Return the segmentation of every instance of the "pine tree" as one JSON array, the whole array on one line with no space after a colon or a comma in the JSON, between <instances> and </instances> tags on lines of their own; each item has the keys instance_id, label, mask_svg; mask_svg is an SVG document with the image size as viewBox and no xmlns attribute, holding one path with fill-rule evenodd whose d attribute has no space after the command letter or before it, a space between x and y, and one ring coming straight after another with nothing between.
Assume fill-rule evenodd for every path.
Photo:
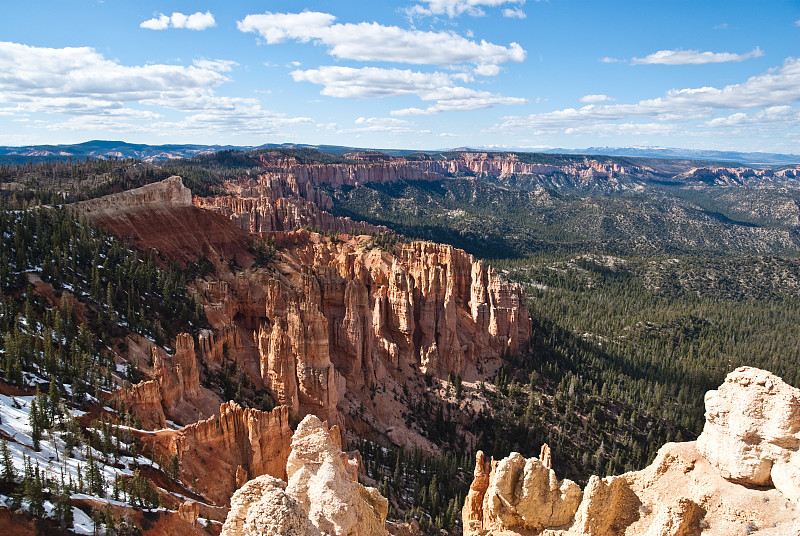
<instances>
[{"instance_id":1,"label":"pine tree","mask_svg":"<svg viewBox=\"0 0 800 536\"><path fill-rule=\"evenodd\" d=\"M29 415L29 423L31 427L31 438L34 450L39 451L40 447L41 434L42 432L40 423L39 412L35 400L32 400L31 403Z\"/></svg>"},{"instance_id":2,"label":"pine tree","mask_svg":"<svg viewBox=\"0 0 800 536\"><path fill-rule=\"evenodd\" d=\"M3 438L0 444L0 456L2 457L3 469L2 477L4 483L9 484L14 482L17 476L12 457L6 440Z\"/></svg>"},{"instance_id":3,"label":"pine tree","mask_svg":"<svg viewBox=\"0 0 800 536\"><path fill-rule=\"evenodd\" d=\"M38 518L42 518L45 512L44 507L44 498L43 483L41 478L41 474L39 466L37 461L37 465L33 477L28 479L27 484L25 487L25 497L29 502L29 510L32 516Z\"/></svg>"},{"instance_id":4,"label":"pine tree","mask_svg":"<svg viewBox=\"0 0 800 536\"><path fill-rule=\"evenodd\" d=\"M72 508L71 494L69 489L62 479L62 482L55 497L54 514L62 529L70 529L73 525L74 517Z\"/></svg>"}]
</instances>

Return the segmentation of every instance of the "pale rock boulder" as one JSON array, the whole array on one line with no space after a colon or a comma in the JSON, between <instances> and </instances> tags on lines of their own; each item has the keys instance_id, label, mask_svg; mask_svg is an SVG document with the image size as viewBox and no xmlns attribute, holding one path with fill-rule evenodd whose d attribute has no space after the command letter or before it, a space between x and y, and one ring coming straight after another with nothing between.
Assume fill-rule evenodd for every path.
<instances>
[{"instance_id":1,"label":"pale rock boulder","mask_svg":"<svg viewBox=\"0 0 800 536\"><path fill-rule=\"evenodd\" d=\"M581 500L581 491L577 484L567 479L559 481L553 470L547 467L536 457L527 459L515 452L498 462L494 462L483 502L483 514L482 531L491 530L540 531L544 529L562 527L570 524Z\"/></svg>"},{"instance_id":2,"label":"pale rock boulder","mask_svg":"<svg viewBox=\"0 0 800 536\"><path fill-rule=\"evenodd\" d=\"M386 535L385 521L388 510L388 502L375 488L365 487L355 480L345 463L340 449L332 437L326 425L313 415L307 415L299 425L292 439L292 450L287 463L288 485L285 492L297 499L307 513L310 520L323 534L334 536L359 536Z\"/></svg>"},{"instance_id":3,"label":"pale rock boulder","mask_svg":"<svg viewBox=\"0 0 800 536\"><path fill-rule=\"evenodd\" d=\"M180 518L195 527L197 519L199 515L199 505L197 502L190 500L186 500L179 505L178 512Z\"/></svg>"},{"instance_id":4,"label":"pale rock boulder","mask_svg":"<svg viewBox=\"0 0 800 536\"><path fill-rule=\"evenodd\" d=\"M248 482L234 494L231 500L231 508L221 532L220 536L321 536L319 530L312 524L300 502L286 492L286 483L269 475L263 475Z\"/></svg>"},{"instance_id":5,"label":"pale rock boulder","mask_svg":"<svg viewBox=\"0 0 800 536\"><path fill-rule=\"evenodd\" d=\"M299 425L292 439L292 450L286 465L289 484L270 476L265 475L249 481L232 496L231 508L220 536L270 536L274 535L293 536L388 536L385 521L388 510L388 502L376 489L365 487L357 482L357 474L341 450L341 433L335 425L331 430L315 416L309 414Z\"/></svg>"},{"instance_id":6,"label":"pale rock boulder","mask_svg":"<svg viewBox=\"0 0 800 536\"><path fill-rule=\"evenodd\" d=\"M642 503L630 486L624 475L607 477L602 479L594 474L590 479L583 493L583 497L577 512L572 530L586 536L610 536L625 533L625 529L639 517L639 507Z\"/></svg>"},{"instance_id":7,"label":"pale rock boulder","mask_svg":"<svg viewBox=\"0 0 800 536\"><path fill-rule=\"evenodd\" d=\"M651 524L646 536L691 536L695 534L700 527L700 521L704 514L704 510L696 503L688 498L683 497L678 499L672 504L663 509L656 517L655 521Z\"/></svg>"},{"instance_id":8,"label":"pale rock boulder","mask_svg":"<svg viewBox=\"0 0 800 536\"><path fill-rule=\"evenodd\" d=\"M800 498L800 456L796 453L800 447L800 391L770 372L750 367L740 367L728 375L719 389L708 392L705 397L706 411L706 421L703 432L698 439L697 448L712 465L717 468L723 477L734 482L762 486L773 484L786 496L796 501Z\"/></svg>"}]
</instances>

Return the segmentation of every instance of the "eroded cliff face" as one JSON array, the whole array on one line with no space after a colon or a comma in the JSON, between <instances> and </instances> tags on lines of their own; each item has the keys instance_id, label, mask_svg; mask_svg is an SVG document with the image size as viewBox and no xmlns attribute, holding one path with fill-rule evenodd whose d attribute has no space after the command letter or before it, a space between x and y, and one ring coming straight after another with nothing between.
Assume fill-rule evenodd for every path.
<instances>
[{"instance_id":1,"label":"eroded cliff face","mask_svg":"<svg viewBox=\"0 0 800 536\"><path fill-rule=\"evenodd\" d=\"M477 461L474 481L462 512L465 535L546 533L552 536L687 536L701 534L723 535L759 533L778 535L797 534L800 529L800 517L797 512L798 471L795 464L800 426L800 392L767 371L742 366L730 374L719 390L709 392L706 397L706 424L698 442L665 444L651 465L640 471L602 478L593 475L582 493L569 481L558 482L551 470L549 479L544 478L543 464L536 457L526 460L516 453L498 462L493 462L487 481L487 466L480 452Z\"/></svg>"},{"instance_id":2,"label":"eroded cliff face","mask_svg":"<svg viewBox=\"0 0 800 536\"><path fill-rule=\"evenodd\" d=\"M226 182L224 188L229 195L199 198L193 200L196 206L228 217L240 229L249 233L264 233L280 231L289 231L299 228L313 228L340 233L363 234L378 232L388 232L387 228L353 220L349 218L334 217L330 212L333 207L333 202L329 196L309 182L299 184L292 173L282 172L266 172L256 177L245 177Z\"/></svg>"},{"instance_id":3,"label":"eroded cliff face","mask_svg":"<svg viewBox=\"0 0 800 536\"><path fill-rule=\"evenodd\" d=\"M373 183L381 184L405 181L445 180L449 177L487 177L502 180L512 177L537 181L550 186L594 186L610 189L621 189L620 176L652 172L649 168L600 162L588 157L579 162L559 165L521 162L516 154L465 153L446 159L421 158L412 160L365 153L351 153L346 156L355 163L343 164L300 163L294 158L280 154L262 155L256 160L264 171L258 175L242 177L228 181L223 186L228 195L193 199L195 205L228 217L239 229L251 233L286 231L305 227L340 233L358 234L378 232L389 232L387 228L332 215L333 201L321 187L349 187Z\"/></svg>"},{"instance_id":4,"label":"eroded cliff face","mask_svg":"<svg viewBox=\"0 0 800 536\"><path fill-rule=\"evenodd\" d=\"M163 181L138 188L70 205L70 207L111 233L127 240L135 247L143 251L156 250L167 259L176 262L196 261L202 255L214 262L235 256L242 262L251 262L252 257L247 251L250 240L245 232L232 225L224 216L193 206L191 191L184 186L180 177L174 176Z\"/></svg>"},{"instance_id":5,"label":"eroded cliff face","mask_svg":"<svg viewBox=\"0 0 800 536\"><path fill-rule=\"evenodd\" d=\"M278 404L285 404L300 415L313 414L332 423L366 426L400 445L431 447L416 432L409 430L402 415L405 407L390 393L409 386L409 376L422 385L422 375L476 377L498 368L502 356L522 350L531 336L531 322L526 310L524 293L518 286L502 282L492 270L459 249L427 242L410 242L385 250L375 247L369 237L332 241L312 233L298 232L286 241L276 272L255 271L209 285L205 292L209 299L208 315L222 326L237 326L243 340L252 340L236 358L255 384L264 387Z\"/></svg>"},{"instance_id":6,"label":"eroded cliff face","mask_svg":"<svg viewBox=\"0 0 800 536\"><path fill-rule=\"evenodd\" d=\"M192 485L195 491L216 505L226 505L233 492L249 480L262 475L268 475L286 480L286 464L291 448L292 431L289 425L289 408L280 406L268 412L247 408L243 409L234 402L222 403L219 409L219 417L213 416L176 430L162 430L142 436L142 440L162 458L166 465L176 454L179 465L178 478Z\"/></svg>"},{"instance_id":7,"label":"eroded cliff face","mask_svg":"<svg viewBox=\"0 0 800 536\"><path fill-rule=\"evenodd\" d=\"M179 424L188 424L196 421L202 416L215 414L220 401L218 397L208 390L201 387L199 368L201 361L214 362L220 352L218 341L225 341L229 339L224 330L216 338L209 332L200 333L200 350L196 351L194 338L188 333L182 333L176 336L174 353L170 354L150 341L142 341L152 360L152 378L126 388L119 389L113 396L118 409L125 408L137 416L145 429L154 430L166 428L168 419ZM129 356L131 360L139 361L135 357Z\"/></svg>"}]
</instances>

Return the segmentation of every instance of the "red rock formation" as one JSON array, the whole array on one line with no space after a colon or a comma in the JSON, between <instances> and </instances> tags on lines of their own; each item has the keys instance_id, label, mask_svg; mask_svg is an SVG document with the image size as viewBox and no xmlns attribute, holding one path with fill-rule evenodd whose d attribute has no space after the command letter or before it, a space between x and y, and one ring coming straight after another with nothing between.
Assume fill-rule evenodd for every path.
<instances>
[{"instance_id":1,"label":"red rock formation","mask_svg":"<svg viewBox=\"0 0 800 536\"><path fill-rule=\"evenodd\" d=\"M173 418L178 414L180 405L187 400L200 396L200 388L197 358L194 349L194 340L190 334L182 333L176 339L176 353L171 356L158 347L152 347L153 367L156 379L159 383L163 407L167 415Z\"/></svg>"},{"instance_id":2,"label":"red rock formation","mask_svg":"<svg viewBox=\"0 0 800 536\"><path fill-rule=\"evenodd\" d=\"M387 228L354 221L349 218L338 218L326 211L332 208L332 199L308 182L302 190L298 188L293 176L283 173L275 174L267 173L259 176L257 180L247 179L227 183L226 188L232 195L201 198L195 198L194 202L197 206L223 215L231 220L239 229L252 233L263 233L292 230L305 227L340 233L359 234L378 232L388 232Z\"/></svg>"},{"instance_id":3,"label":"red rock formation","mask_svg":"<svg viewBox=\"0 0 800 536\"><path fill-rule=\"evenodd\" d=\"M144 429L161 429L166 427L166 420L163 408L160 386L157 380L151 380L138 383L127 389L120 389L115 395L120 411L123 407L131 410L141 421Z\"/></svg>"},{"instance_id":4,"label":"red rock formation","mask_svg":"<svg viewBox=\"0 0 800 536\"><path fill-rule=\"evenodd\" d=\"M344 423L352 412L352 404L366 403L375 387L383 386L391 375L403 383L410 372L429 372L445 379L449 374L476 375L479 368L496 366L503 355L521 350L530 337L531 326L521 288L500 281L492 270L459 249L427 242L414 242L394 248L391 252L371 247L367 237L335 243L307 233L298 235L298 245L287 250L281 258L280 276L261 271L239 276L225 284L208 285L204 291L222 323L235 323L242 331L253 330L253 356L240 355L236 360L243 369L253 371L251 380L263 386L279 404L285 404L301 415L312 413L332 423ZM399 409L381 417L378 427L405 429Z\"/></svg>"},{"instance_id":5,"label":"red rock formation","mask_svg":"<svg viewBox=\"0 0 800 536\"><path fill-rule=\"evenodd\" d=\"M266 389L277 403L286 405L301 416L311 413L333 424L367 427L399 444L432 447L416 432L408 431L402 407L386 394L386 383L405 384L411 376L421 385L422 372L445 378L451 375L474 376L497 367L501 356L521 350L532 334L522 288L501 281L492 270L459 249L427 242L414 242L384 250L374 247L366 237L329 240L310 232L276 233L280 252L274 269L245 270L232 275L223 270L220 281L198 281L198 298L204 300L206 314L215 331L202 333L196 348L191 336L180 336L175 357L154 349L154 373L158 381L166 416L184 424L210 413L200 399L197 357L201 357L211 369L222 365L225 358L235 362L257 389ZM404 177L411 164L425 177L431 176L418 162L393 161L352 166L302 166L290 161L264 162L267 173L255 179L247 178L227 186L235 196L195 201L203 206L232 207L226 218L187 204L179 179L171 179L125 197L97 200L91 211L115 232L124 234L130 225L146 227L131 231L131 236L148 235L147 245L158 243L150 221L160 222L178 210L193 210L226 221L227 230L200 226L186 240L167 222L157 227L172 244L159 248L168 258L187 257L191 251L206 251L184 245L188 240L226 250L219 238L229 236L238 241L232 222L253 233L276 227L259 216L256 209L288 198L294 207L310 206L321 219L317 203L327 207L330 200L313 186L325 182L389 181ZM423 166L443 166L456 164L430 160ZM275 221L285 225L288 216L280 213ZM148 221L132 220L140 214Z\"/></svg>"},{"instance_id":6,"label":"red rock formation","mask_svg":"<svg viewBox=\"0 0 800 536\"><path fill-rule=\"evenodd\" d=\"M484 497L489 485L489 479L492 466L491 461L486 461L483 451L478 451L476 455L476 463L474 471L474 478L466 498L465 503L462 509L462 520L465 534L477 533L482 529L483 519L483 503Z\"/></svg>"},{"instance_id":7,"label":"red rock formation","mask_svg":"<svg viewBox=\"0 0 800 536\"><path fill-rule=\"evenodd\" d=\"M289 426L289 408L280 405L270 412L241 408L237 403L229 402L220 405L220 416L202 420L178 430L164 430L145 437L155 443L155 450L166 461L175 453L178 457L180 478L193 486L196 491L217 505L225 505L232 494L244 481L266 474L286 480L286 464L290 450L292 432Z\"/></svg>"},{"instance_id":8,"label":"red rock formation","mask_svg":"<svg viewBox=\"0 0 800 536\"><path fill-rule=\"evenodd\" d=\"M253 261L247 250L251 239L246 234L230 224L226 217L194 207L191 203L191 192L183 186L180 177L171 177L164 181L139 188L70 205L76 210L115 235L130 240L134 246L144 251L155 249L168 259L177 262L196 261L202 254L213 262L236 257L240 264L247 265Z\"/></svg>"}]
</instances>

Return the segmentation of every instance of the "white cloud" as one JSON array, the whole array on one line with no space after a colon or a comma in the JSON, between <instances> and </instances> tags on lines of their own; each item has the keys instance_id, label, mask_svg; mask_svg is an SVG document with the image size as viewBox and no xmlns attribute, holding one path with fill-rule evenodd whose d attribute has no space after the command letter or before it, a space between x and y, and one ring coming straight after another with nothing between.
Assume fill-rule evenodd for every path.
<instances>
[{"instance_id":1,"label":"white cloud","mask_svg":"<svg viewBox=\"0 0 800 536\"><path fill-rule=\"evenodd\" d=\"M458 82L465 80L463 72L453 74L440 72L426 73L409 70L379 68L375 67L354 68L335 66L324 66L317 69L292 71L291 75L295 81L305 81L324 86L321 93L328 96L342 98L372 98L415 95L424 101L432 101L436 103L426 109L412 108L392 111L391 115L413 115L432 114L448 110L472 110L500 104L522 104L528 101L523 98L509 97L459 86Z\"/></svg>"},{"instance_id":2,"label":"white cloud","mask_svg":"<svg viewBox=\"0 0 800 536\"><path fill-rule=\"evenodd\" d=\"M589 94L579 98L580 102L587 103L593 103L608 102L616 100L604 94Z\"/></svg>"},{"instance_id":3,"label":"white cloud","mask_svg":"<svg viewBox=\"0 0 800 536\"><path fill-rule=\"evenodd\" d=\"M443 88L430 96L432 100L436 100L436 104L429 106L425 109L415 108L408 108L390 111L392 115L400 116L419 115L431 115L446 111L468 111L487 108L497 105L507 105L524 104L530 101L524 98L507 97L497 94L460 87L453 88Z\"/></svg>"},{"instance_id":4,"label":"white cloud","mask_svg":"<svg viewBox=\"0 0 800 536\"><path fill-rule=\"evenodd\" d=\"M609 57L604 57L599 60L603 63L621 63L625 61L620 59Z\"/></svg>"},{"instance_id":5,"label":"white cloud","mask_svg":"<svg viewBox=\"0 0 800 536\"><path fill-rule=\"evenodd\" d=\"M508 8L503 10L503 16L507 18L511 18L524 19L527 17L526 13L521 9L517 7L513 9Z\"/></svg>"},{"instance_id":6,"label":"white cloud","mask_svg":"<svg viewBox=\"0 0 800 536\"><path fill-rule=\"evenodd\" d=\"M483 76L497 76L500 72L500 67L497 65L478 65L474 70L475 74Z\"/></svg>"},{"instance_id":7,"label":"white cloud","mask_svg":"<svg viewBox=\"0 0 800 536\"><path fill-rule=\"evenodd\" d=\"M276 13L252 14L248 15L242 20L237 22L237 28L243 32L256 32L269 44L277 44L293 39L303 42L307 42L312 39L321 38L323 34L328 33L336 18L334 15L318 12L305 11L301 13Z\"/></svg>"},{"instance_id":8,"label":"white cloud","mask_svg":"<svg viewBox=\"0 0 800 536\"><path fill-rule=\"evenodd\" d=\"M213 88L229 79L214 70L201 67L157 64L138 66L125 66L105 58L93 49L88 47L46 48L8 42L0 42L0 102L29 102L34 100L76 98L128 101L154 97L166 94L177 95L192 91Z\"/></svg>"},{"instance_id":9,"label":"white cloud","mask_svg":"<svg viewBox=\"0 0 800 536\"><path fill-rule=\"evenodd\" d=\"M506 4L524 4L526 0L422 0L425 5L417 4L407 11L411 15L439 15L446 14L451 18L459 16L463 14L480 17L486 15L482 7L497 7ZM512 11L507 8L506 11Z\"/></svg>"},{"instance_id":10,"label":"white cloud","mask_svg":"<svg viewBox=\"0 0 800 536\"><path fill-rule=\"evenodd\" d=\"M701 52L697 50L662 50L649 55L643 58L631 58L631 64L652 64L675 65L716 63L729 62L740 62L752 58L763 56L763 53L758 46L750 52L743 54L727 53Z\"/></svg>"},{"instance_id":11,"label":"white cloud","mask_svg":"<svg viewBox=\"0 0 800 536\"><path fill-rule=\"evenodd\" d=\"M163 30L168 28L171 20L169 16L163 14L159 14L159 16L153 18L145 21L140 24L141 29L142 28L154 30Z\"/></svg>"},{"instance_id":12,"label":"white cloud","mask_svg":"<svg viewBox=\"0 0 800 536\"><path fill-rule=\"evenodd\" d=\"M326 13L308 12L289 14L267 12L263 14L250 14L236 24L241 32L255 32L269 45L291 40L305 42L312 41L327 46L331 55L343 59L362 61L384 61L417 64L450 65L468 63L479 65L501 64L507 62L522 62L527 54L518 43L511 43L507 46L497 45L483 40L479 42L470 40L452 32L439 32L408 30L397 27L364 22L356 24L334 24L335 16Z\"/></svg>"},{"instance_id":13,"label":"white cloud","mask_svg":"<svg viewBox=\"0 0 800 536\"><path fill-rule=\"evenodd\" d=\"M800 124L800 109L786 105L781 106L774 106L751 113L738 112L725 117L714 118L706 123L707 126L716 127L735 127L749 125L753 125L782 127Z\"/></svg>"},{"instance_id":14,"label":"white cloud","mask_svg":"<svg viewBox=\"0 0 800 536\"><path fill-rule=\"evenodd\" d=\"M354 121L357 126L353 128L337 129L337 133L341 134L354 133L384 133L397 134L420 133L428 133L431 131L425 130L420 130L414 127L414 123L409 121L393 118L382 118L372 117L370 118L360 117Z\"/></svg>"},{"instance_id":15,"label":"white cloud","mask_svg":"<svg viewBox=\"0 0 800 536\"><path fill-rule=\"evenodd\" d=\"M10 42L0 42L0 115L38 113L73 116L63 121L47 120L43 127L62 130L120 129L124 131L152 132L269 133L284 126L311 122L310 118L294 118L264 110L257 99L215 96L214 87L230 80L219 71L228 71L235 63L228 60L196 60L193 66L155 64L140 66L127 66L107 59L92 48L54 48L36 47ZM180 119L172 121L163 120L164 114L148 108L159 107L188 115Z\"/></svg>"},{"instance_id":16,"label":"white cloud","mask_svg":"<svg viewBox=\"0 0 800 536\"><path fill-rule=\"evenodd\" d=\"M797 108L790 105L800 102L800 59L788 58L781 67L750 78L743 83L726 86L720 89L707 87L670 90L664 97L642 100L633 104L621 104L605 105L591 104L577 109L570 108L522 117L507 117L491 130L528 130L536 132L553 132L607 130L619 127L619 122L641 117L653 119L666 128L676 128L673 123L689 123L705 119L704 125L709 127L724 126L731 123L744 121L744 116L735 114L718 120L714 116L721 110L747 110L766 109L749 116L753 123L773 117L792 117L790 111Z\"/></svg>"},{"instance_id":17,"label":"white cloud","mask_svg":"<svg viewBox=\"0 0 800 536\"><path fill-rule=\"evenodd\" d=\"M800 27L800 19L796 20L794 24L796 24L794 25Z\"/></svg>"},{"instance_id":18,"label":"white cloud","mask_svg":"<svg viewBox=\"0 0 800 536\"><path fill-rule=\"evenodd\" d=\"M204 13L199 11L189 16L179 12L174 12L171 17L160 13L155 17L145 21L140 24L141 28L156 30L163 30L169 27L178 28L182 28L199 31L207 29L216 26L216 22L209 10Z\"/></svg>"},{"instance_id":19,"label":"white cloud","mask_svg":"<svg viewBox=\"0 0 800 536\"><path fill-rule=\"evenodd\" d=\"M220 72L230 72L235 67L239 65L237 61L217 59L214 60L202 58L193 61L193 65L199 68Z\"/></svg>"}]
</instances>

